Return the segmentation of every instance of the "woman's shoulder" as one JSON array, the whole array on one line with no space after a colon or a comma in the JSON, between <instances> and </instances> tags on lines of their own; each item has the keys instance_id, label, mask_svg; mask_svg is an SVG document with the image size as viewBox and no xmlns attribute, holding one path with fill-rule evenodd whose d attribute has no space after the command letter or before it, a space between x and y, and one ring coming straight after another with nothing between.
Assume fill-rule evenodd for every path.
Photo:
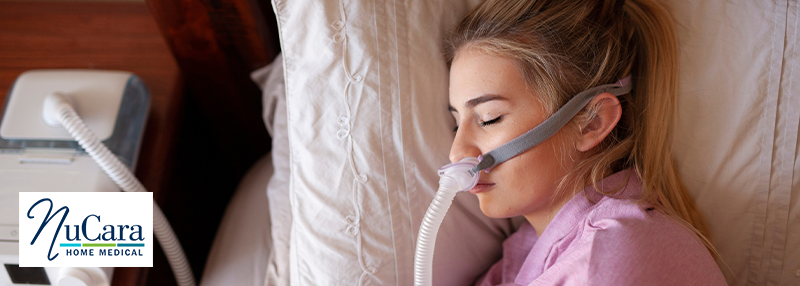
<instances>
[{"instance_id":1,"label":"woman's shoulder","mask_svg":"<svg viewBox=\"0 0 800 286\"><path fill-rule=\"evenodd\" d=\"M713 258L698 236L684 224L660 211L648 203L637 199L627 198L616 198L607 196L594 205L584 220L582 238L579 243L584 245L588 263L587 274L591 280L608 282L612 285L637 284L643 283L670 284L696 283L703 284L725 284L725 280Z\"/></svg>"},{"instance_id":2,"label":"woman's shoulder","mask_svg":"<svg viewBox=\"0 0 800 286\"><path fill-rule=\"evenodd\" d=\"M599 186L602 192L595 191L593 186L584 192L585 200L592 201L585 214L582 232L592 235L591 243L601 243L605 241L615 241L620 243L611 245L625 245L614 251L635 251L639 253L648 253L654 251L671 251L675 249L688 250L709 254L700 238L685 224L659 210L650 203L642 199L642 191L641 182L633 171L629 173L621 172L610 177L620 177L615 181L611 180L604 186Z\"/></svg>"},{"instance_id":3,"label":"woman's shoulder","mask_svg":"<svg viewBox=\"0 0 800 286\"><path fill-rule=\"evenodd\" d=\"M594 251L612 251L618 253L632 252L642 255L659 252L672 252L676 249L680 252L700 252L704 254L708 252L699 237L689 228L676 219L667 215L646 202L632 199L624 199L604 198L589 211L583 223L583 232L590 236Z\"/></svg>"}]
</instances>

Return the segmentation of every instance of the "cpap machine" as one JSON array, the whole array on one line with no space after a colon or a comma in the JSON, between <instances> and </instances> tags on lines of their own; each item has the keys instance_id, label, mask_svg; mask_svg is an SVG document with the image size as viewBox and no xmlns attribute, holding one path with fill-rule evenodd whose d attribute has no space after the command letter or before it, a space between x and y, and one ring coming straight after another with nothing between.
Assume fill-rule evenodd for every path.
<instances>
[{"instance_id":1,"label":"cpap machine","mask_svg":"<svg viewBox=\"0 0 800 286\"><path fill-rule=\"evenodd\" d=\"M109 285L113 274L113 268L87 267L19 267L19 243L26 243L19 240L19 192L99 192L146 191L133 175L149 107L149 93L143 82L131 72L87 70L36 70L26 72L18 77L8 95L0 124L0 266L0 286L21 285L59 285L101 286ZM194 281L182 250L159 208L154 203L154 233L164 249L180 285L193 285Z\"/></svg>"}]
</instances>

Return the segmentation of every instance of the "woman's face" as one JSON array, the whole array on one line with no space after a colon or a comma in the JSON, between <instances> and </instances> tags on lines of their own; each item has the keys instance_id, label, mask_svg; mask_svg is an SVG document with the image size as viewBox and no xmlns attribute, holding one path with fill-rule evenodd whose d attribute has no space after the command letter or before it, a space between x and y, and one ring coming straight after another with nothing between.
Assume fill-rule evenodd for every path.
<instances>
[{"instance_id":1,"label":"woman's face","mask_svg":"<svg viewBox=\"0 0 800 286\"><path fill-rule=\"evenodd\" d=\"M490 151L530 130L545 120L545 111L534 91L530 90L512 60L486 55L478 51L467 49L458 52L451 66L450 77L449 102L458 127L450 154L450 160L455 163L466 157L477 157ZM481 171L479 183L471 192L478 196L482 212L490 217L501 218L523 215L527 217L552 214L552 197L560 180L572 166L571 157L578 155L571 143L567 142L562 130L556 135L515 157L496 166L487 173Z\"/></svg>"}]
</instances>

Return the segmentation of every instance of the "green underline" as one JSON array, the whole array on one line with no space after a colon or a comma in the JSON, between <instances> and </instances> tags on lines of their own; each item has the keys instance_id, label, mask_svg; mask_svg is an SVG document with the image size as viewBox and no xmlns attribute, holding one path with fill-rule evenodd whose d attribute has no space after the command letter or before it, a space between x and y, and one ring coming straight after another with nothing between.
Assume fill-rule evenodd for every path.
<instances>
[{"instance_id":1,"label":"green underline","mask_svg":"<svg viewBox=\"0 0 800 286\"><path fill-rule=\"evenodd\" d=\"M118 243L120 244L112 243L86 243L82 244L78 243L62 243L61 242L60 247L144 247L144 244L128 243Z\"/></svg>"},{"instance_id":2,"label":"green underline","mask_svg":"<svg viewBox=\"0 0 800 286\"><path fill-rule=\"evenodd\" d=\"M116 247L116 244L114 243L85 243L81 246L86 247Z\"/></svg>"}]
</instances>

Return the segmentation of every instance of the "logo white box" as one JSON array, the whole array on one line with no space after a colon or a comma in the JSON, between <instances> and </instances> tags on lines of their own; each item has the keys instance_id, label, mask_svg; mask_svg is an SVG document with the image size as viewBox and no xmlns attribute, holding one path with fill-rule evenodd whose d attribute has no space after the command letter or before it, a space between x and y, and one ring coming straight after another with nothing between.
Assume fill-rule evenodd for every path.
<instances>
[{"instance_id":1,"label":"logo white box","mask_svg":"<svg viewBox=\"0 0 800 286\"><path fill-rule=\"evenodd\" d=\"M153 235L153 208L152 193L146 192L19 192L19 199L19 261L21 267L152 267L153 257L153 245L156 241Z\"/></svg>"}]
</instances>

